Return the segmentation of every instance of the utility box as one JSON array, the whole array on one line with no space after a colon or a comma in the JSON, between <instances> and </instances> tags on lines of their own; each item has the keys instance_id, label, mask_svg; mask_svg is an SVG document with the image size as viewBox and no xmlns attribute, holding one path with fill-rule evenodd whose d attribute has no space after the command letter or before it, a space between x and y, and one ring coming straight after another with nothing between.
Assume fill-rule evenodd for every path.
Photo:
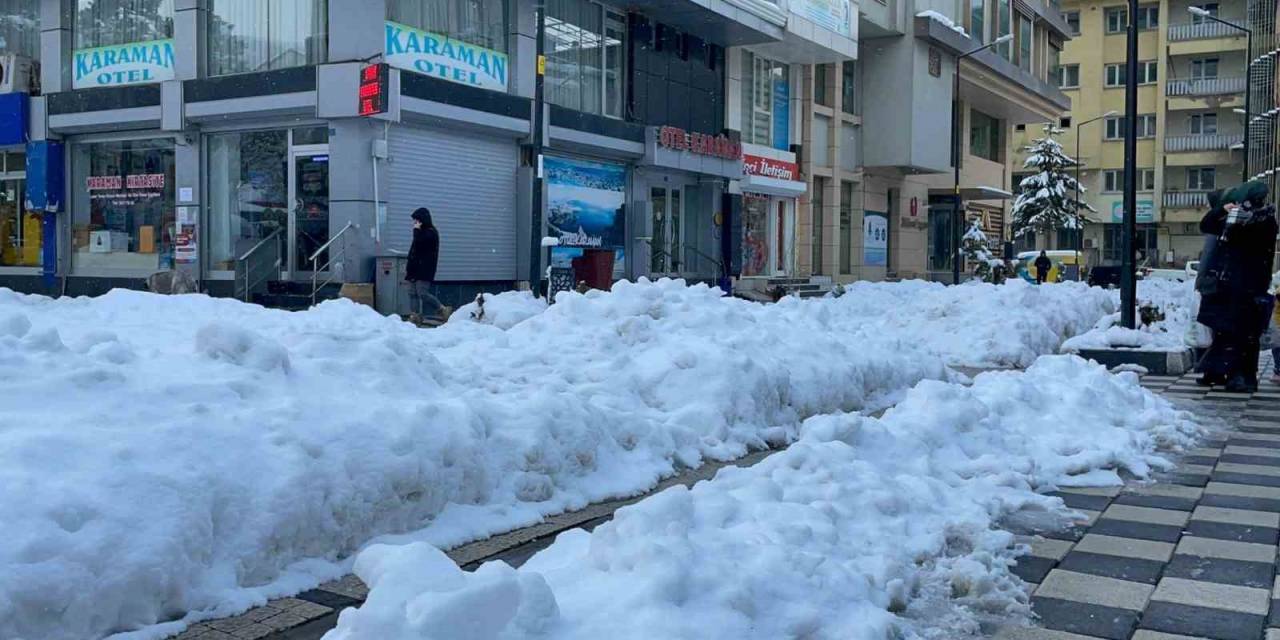
<instances>
[{"instance_id":1,"label":"utility box","mask_svg":"<svg viewBox=\"0 0 1280 640\"><path fill-rule=\"evenodd\" d=\"M385 315L408 315L411 310L408 284L405 280L408 259L408 255L383 255L375 257L375 310Z\"/></svg>"}]
</instances>

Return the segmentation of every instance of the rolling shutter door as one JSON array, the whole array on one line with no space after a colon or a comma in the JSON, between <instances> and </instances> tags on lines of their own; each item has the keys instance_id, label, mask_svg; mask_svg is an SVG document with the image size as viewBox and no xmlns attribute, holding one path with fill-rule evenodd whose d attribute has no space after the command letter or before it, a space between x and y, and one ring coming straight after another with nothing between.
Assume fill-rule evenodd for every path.
<instances>
[{"instance_id":1,"label":"rolling shutter door","mask_svg":"<svg viewBox=\"0 0 1280 640\"><path fill-rule=\"evenodd\" d=\"M437 279L441 281L516 281L516 220L515 213L518 149L514 140L487 136L473 132L457 133L443 129L400 126L392 128L389 141L389 197L384 242L387 249L407 252L412 239L411 213L420 206L429 208L441 237L441 248Z\"/></svg>"}]
</instances>

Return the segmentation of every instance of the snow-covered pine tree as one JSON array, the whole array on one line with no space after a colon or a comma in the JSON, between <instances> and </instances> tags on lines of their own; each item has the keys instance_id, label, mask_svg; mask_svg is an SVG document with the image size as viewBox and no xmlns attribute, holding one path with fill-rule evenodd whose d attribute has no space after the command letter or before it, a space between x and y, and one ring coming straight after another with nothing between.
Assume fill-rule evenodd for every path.
<instances>
[{"instance_id":1,"label":"snow-covered pine tree","mask_svg":"<svg viewBox=\"0 0 1280 640\"><path fill-rule=\"evenodd\" d=\"M982 229L980 218L975 217L972 221L970 226L962 238L961 248L967 264L971 265L975 276L985 282L994 282L995 268L1003 263L991 250L989 239Z\"/></svg>"},{"instance_id":2,"label":"snow-covered pine tree","mask_svg":"<svg viewBox=\"0 0 1280 640\"><path fill-rule=\"evenodd\" d=\"M1011 223L1014 236L1018 237L1030 232L1042 233L1051 237L1056 229L1083 229L1084 220L1081 210L1096 211L1090 205L1076 199L1077 181L1067 170L1077 165L1076 160L1066 155L1054 136L1062 134L1062 130L1052 125L1046 125L1044 129L1045 135L1023 149L1028 155L1023 167L1036 172L1020 181L1013 209ZM1086 191L1081 188L1078 192L1082 194Z\"/></svg>"}]
</instances>

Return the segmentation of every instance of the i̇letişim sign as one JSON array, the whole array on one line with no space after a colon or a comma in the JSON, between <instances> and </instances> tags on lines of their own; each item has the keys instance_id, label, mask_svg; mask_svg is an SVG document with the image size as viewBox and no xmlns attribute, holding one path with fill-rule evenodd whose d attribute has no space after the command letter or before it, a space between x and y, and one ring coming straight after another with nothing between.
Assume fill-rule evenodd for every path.
<instances>
[{"instance_id":1,"label":"i\u0307leti\u015fim sign","mask_svg":"<svg viewBox=\"0 0 1280 640\"><path fill-rule=\"evenodd\" d=\"M174 79L174 47L171 39L75 50L73 54L73 88L77 89L161 82Z\"/></svg>"},{"instance_id":2,"label":"i\u0307leti\u015fim sign","mask_svg":"<svg viewBox=\"0 0 1280 640\"><path fill-rule=\"evenodd\" d=\"M390 65L398 68L417 72L455 82L497 91L507 91L508 55L496 51L388 20L385 24L385 58Z\"/></svg>"}]
</instances>

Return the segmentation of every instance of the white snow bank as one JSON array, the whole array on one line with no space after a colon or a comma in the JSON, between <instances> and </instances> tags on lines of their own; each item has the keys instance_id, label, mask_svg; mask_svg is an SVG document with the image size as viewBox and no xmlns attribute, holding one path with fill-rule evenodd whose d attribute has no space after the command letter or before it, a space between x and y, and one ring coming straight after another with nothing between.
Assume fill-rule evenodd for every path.
<instances>
[{"instance_id":1,"label":"white snow bank","mask_svg":"<svg viewBox=\"0 0 1280 640\"><path fill-rule=\"evenodd\" d=\"M1136 295L1139 307L1149 304L1159 308L1165 315L1165 319L1148 326L1142 324L1138 317L1139 328L1131 329L1120 326L1120 314L1116 312L1100 319L1091 330L1068 340L1062 346L1062 352L1075 353L1087 349L1130 349L1142 351L1171 352L1182 351L1190 347L1207 346L1206 331L1194 320L1198 312L1199 295L1194 288L1194 282L1165 279L1139 280ZM1119 290L1109 290L1117 309L1120 305Z\"/></svg>"},{"instance_id":2,"label":"white snow bank","mask_svg":"<svg viewBox=\"0 0 1280 640\"><path fill-rule=\"evenodd\" d=\"M947 638L977 633L977 615L1027 613L1027 597L1008 566L1025 549L996 527L999 519L1023 508L1048 509L1066 517L1061 501L1035 493L1057 485L1119 484L1118 468L1144 478L1152 469L1172 466L1157 452L1181 450L1192 443L1200 428L1167 402L1141 388L1133 374L1115 375L1071 355L1042 357L1029 371L980 374L971 388L935 382L922 382L880 420L848 414L808 419L800 442L750 468L727 468L691 489L677 487L616 512L614 519L590 533L570 530L517 571L498 561L466 574L430 545L374 546L359 554L355 572L373 588L363 607L345 610L326 640L492 639L542 637L586 639L839 637L855 640L914 636L912 628L946 629Z\"/></svg>"},{"instance_id":3,"label":"white snow bank","mask_svg":"<svg viewBox=\"0 0 1280 640\"><path fill-rule=\"evenodd\" d=\"M499 294L480 294L483 305L478 300L459 307L450 317L449 322L459 323L466 322L476 322L492 325L499 328L507 329L546 310L547 306L545 299L535 297L529 291L512 291Z\"/></svg>"},{"instance_id":4,"label":"white snow bank","mask_svg":"<svg viewBox=\"0 0 1280 640\"><path fill-rule=\"evenodd\" d=\"M549 514L648 489L681 466L741 456L750 449L794 439L805 416L880 406L924 378L948 376L939 356L890 336L851 338L834 317L833 305L759 305L722 296L717 289L667 282L618 285L612 293L563 294L560 303L503 331L487 324L457 321L427 332L343 300L301 314L269 310L231 300L116 291L97 299L51 299L0 290L0 574L0 638L91 638L164 622L230 615L275 596L290 595L345 572L345 559L378 535L418 531L416 538L444 548L535 522ZM182 622L139 632L138 639L180 630Z\"/></svg>"}]
</instances>

